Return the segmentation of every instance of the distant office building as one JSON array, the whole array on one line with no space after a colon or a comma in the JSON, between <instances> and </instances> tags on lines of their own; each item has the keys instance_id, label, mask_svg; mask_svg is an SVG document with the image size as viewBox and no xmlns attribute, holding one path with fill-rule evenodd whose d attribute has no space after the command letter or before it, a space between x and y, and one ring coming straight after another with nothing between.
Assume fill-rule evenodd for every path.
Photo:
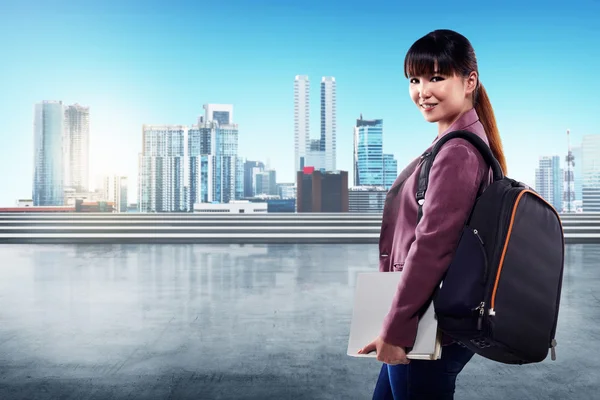
<instances>
[{"instance_id":1,"label":"distant office building","mask_svg":"<svg viewBox=\"0 0 600 400\"><path fill-rule=\"evenodd\" d=\"M373 120L364 120L361 115L357 121L354 130L354 186L383 186L384 180L383 138L383 122L381 119Z\"/></svg>"},{"instance_id":2,"label":"distant office building","mask_svg":"<svg viewBox=\"0 0 600 400\"><path fill-rule=\"evenodd\" d=\"M64 115L64 107L62 101L44 101L34 105L34 175L32 195L34 206L62 206L64 199L64 162L63 141L65 120Z\"/></svg>"},{"instance_id":3,"label":"distant office building","mask_svg":"<svg viewBox=\"0 0 600 400\"><path fill-rule=\"evenodd\" d=\"M383 186L388 190L389 190L397 178L398 174L397 160L395 158L393 154L383 154L384 167Z\"/></svg>"},{"instance_id":4,"label":"distant office building","mask_svg":"<svg viewBox=\"0 0 600 400\"><path fill-rule=\"evenodd\" d=\"M86 203L91 202L105 202L108 200L103 190L99 191L89 192L84 192L78 191L74 188L65 188L64 193L64 206L75 206L77 200L81 200Z\"/></svg>"},{"instance_id":5,"label":"distant office building","mask_svg":"<svg viewBox=\"0 0 600 400\"><path fill-rule=\"evenodd\" d=\"M185 203L185 173L186 139L187 127L180 125L143 125L142 152L139 156L139 181L138 194L139 208L141 212L180 212L188 210Z\"/></svg>"},{"instance_id":6,"label":"distant office building","mask_svg":"<svg viewBox=\"0 0 600 400\"><path fill-rule=\"evenodd\" d=\"M236 177L235 181L236 189L235 199L240 200L244 198L244 189L245 181L244 177L245 173L245 163L243 157L237 157L236 164Z\"/></svg>"},{"instance_id":7,"label":"distant office building","mask_svg":"<svg viewBox=\"0 0 600 400\"><path fill-rule=\"evenodd\" d=\"M104 177L103 188L104 200L114 204L114 211L118 213L125 213L128 209L128 181L127 177L123 176L112 175Z\"/></svg>"},{"instance_id":8,"label":"distant office building","mask_svg":"<svg viewBox=\"0 0 600 400\"><path fill-rule=\"evenodd\" d=\"M64 164L65 172L64 187L70 187L82 192L86 192L90 190L89 179L89 148L90 144L89 139L90 132L89 119L89 107L85 107L78 104L67 106L65 110L64 150Z\"/></svg>"},{"instance_id":9,"label":"distant office building","mask_svg":"<svg viewBox=\"0 0 600 400\"><path fill-rule=\"evenodd\" d=\"M600 212L600 135L585 135L582 139L581 152L582 150L582 202L583 212Z\"/></svg>"},{"instance_id":10,"label":"distant office building","mask_svg":"<svg viewBox=\"0 0 600 400\"><path fill-rule=\"evenodd\" d=\"M252 197L256 195L256 178L257 174L264 171L265 167L264 163L257 161L246 161L244 164L244 198L248 198Z\"/></svg>"},{"instance_id":11,"label":"distant office building","mask_svg":"<svg viewBox=\"0 0 600 400\"><path fill-rule=\"evenodd\" d=\"M233 118L233 105L223 104L205 104L205 122L217 124L212 128L216 130L216 149L217 165L219 170L215 177L219 181L215 183L220 187L220 196L216 200L221 203L228 203L236 199L236 178L239 176L237 172L238 146L239 129Z\"/></svg>"},{"instance_id":12,"label":"distant office building","mask_svg":"<svg viewBox=\"0 0 600 400\"><path fill-rule=\"evenodd\" d=\"M312 168L308 167L303 171L297 172L297 212L348 212L348 175L347 171L325 171L327 172L316 171Z\"/></svg>"},{"instance_id":13,"label":"distant office building","mask_svg":"<svg viewBox=\"0 0 600 400\"><path fill-rule=\"evenodd\" d=\"M575 201L582 201L582 194L583 172L583 163L582 158L583 154L581 145L577 146L572 146L572 153L574 157L574 175L575 197Z\"/></svg>"},{"instance_id":14,"label":"distant office building","mask_svg":"<svg viewBox=\"0 0 600 400\"><path fill-rule=\"evenodd\" d=\"M195 203L208 203L216 201L221 198L220 175L219 163L218 128L217 123L209 122L205 122L201 117L199 125L194 125L189 128L187 141L188 149L189 180L188 185L189 189L188 210L192 210Z\"/></svg>"},{"instance_id":15,"label":"distant office building","mask_svg":"<svg viewBox=\"0 0 600 400\"><path fill-rule=\"evenodd\" d=\"M304 161L309 148L310 138L310 84L308 76L302 75L295 76L294 87L294 171L300 171L305 165Z\"/></svg>"},{"instance_id":16,"label":"distant office building","mask_svg":"<svg viewBox=\"0 0 600 400\"><path fill-rule=\"evenodd\" d=\"M336 166L337 149L336 140L336 117L337 113L336 106L336 81L334 77L323 77L321 83L321 149L325 154L325 169L328 171L336 171Z\"/></svg>"},{"instance_id":17,"label":"distant office building","mask_svg":"<svg viewBox=\"0 0 600 400\"><path fill-rule=\"evenodd\" d=\"M319 139L311 139L309 148L305 157L303 167L314 167L315 170L326 170L326 152L322 148L322 141Z\"/></svg>"},{"instance_id":18,"label":"distant office building","mask_svg":"<svg viewBox=\"0 0 600 400\"><path fill-rule=\"evenodd\" d=\"M381 186L389 189L392 185L397 177L397 162L392 154L383 154L383 119L368 120L364 120L362 114L356 122L354 130L354 186Z\"/></svg>"},{"instance_id":19,"label":"distant office building","mask_svg":"<svg viewBox=\"0 0 600 400\"><path fill-rule=\"evenodd\" d=\"M350 188L348 193L349 199L349 212L354 213L382 213L384 206L387 193L387 189L383 187L371 187L361 186Z\"/></svg>"},{"instance_id":20,"label":"distant office building","mask_svg":"<svg viewBox=\"0 0 600 400\"><path fill-rule=\"evenodd\" d=\"M276 170L267 170L256 174L256 188L255 195L269 195L274 196L278 195L277 191L276 176Z\"/></svg>"},{"instance_id":21,"label":"distant office building","mask_svg":"<svg viewBox=\"0 0 600 400\"><path fill-rule=\"evenodd\" d=\"M295 200L296 196L296 185L293 183L281 183L277 184L278 191L278 195L283 199L294 198Z\"/></svg>"},{"instance_id":22,"label":"distant office building","mask_svg":"<svg viewBox=\"0 0 600 400\"><path fill-rule=\"evenodd\" d=\"M239 132L238 125L233 123L233 105L207 104L204 107L206 114L203 118L199 118L199 124L188 128L188 138L189 192L188 209L192 210L194 204L215 202L220 203L227 203L234 200L242 194L241 172L242 166L238 166L238 140Z\"/></svg>"},{"instance_id":23,"label":"distant office building","mask_svg":"<svg viewBox=\"0 0 600 400\"><path fill-rule=\"evenodd\" d=\"M560 167L560 156L543 156L539 158L539 166L536 170L536 184L535 182L536 191L558 211L562 213L564 177L562 169Z\"/></svg>"}]
</instances>

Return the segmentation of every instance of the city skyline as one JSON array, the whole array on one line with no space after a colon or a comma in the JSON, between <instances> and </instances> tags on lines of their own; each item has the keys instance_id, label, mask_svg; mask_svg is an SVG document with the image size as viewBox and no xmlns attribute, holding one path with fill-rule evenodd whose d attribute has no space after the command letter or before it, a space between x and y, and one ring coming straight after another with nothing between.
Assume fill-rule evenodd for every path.
<instances>
[{"instance_id":1,"label":"city skyline","mask_svg":"<svg viewBox=\"0 0 600 400\"><path fill-rule=\"evenodd\" d=\"M132 4L77 5L76 10L39 4L32 12L15 3L0 15L0 42L6 46L8 62L0 66L0 82L8 95L0 97L0 115L6 128L0 134L10 146L0 147L0 170L12 172L0 174L0 205L13 205L17 198L30 196L33 166L30 161L33 150L32 105L47 98L90 107L90 179L93 183L100 172L128 176L134 202L137 184L137 155L141 150L140 133L144 124L193 124L203 102L234 104L240 129L239 155L251 160L270 160L280 182L293 182L294 127L292 78L299 74L311 77L335 76L337 87L337 169L353 172L352 129L358 114L385 121L386 148L397 157L399 171L425 148L437 134L436 126L426 123L408 97L406 81L402 72L403 55L414 41L435 28L451 28L465 34L474 45L479 60L481 80L490 94L505 148L510 177L532 184L539 156L558 154L562 162L567 151L566 129L571 129L572 145L580 143L583 135L600 133L596 99L582 101L574 91L574 83L583 81L587 92L596 93L600 83L585 78L584 68L597 62L599 56L586 50L594 47L597 29L592 17L600 12L600 3L587 2L577 7L559 5L548 11L546 6L530 12L507 3L494 12L500 21L475 22L482 8L494 9L487 5L447 17L447 9L429 12L424 22L417 11L408 12L400 5L382 4L365 14L364 10L352 9L347 2L321 5L308 1L300 5L265 4L255 8L236 0L227 4L202 6L207 32L220 27L219 16L226 14L233 27L208 42L193 27L193 4L186 13L169 12L177 18L165 21L157 5L151 5L141 15ZM310 118L310 132L320 132L319 118ZM316 100L310 104L310 115L319 116L320 103ZM218 54L208 63L203 61L211 53ZM337 15L340 20L328 20L328 15ZM149 24L153 30L139 29ZM201 44L202 52L192 51ZM24 23L33 29L22 30Z\"/></svg>"}]
</instances>

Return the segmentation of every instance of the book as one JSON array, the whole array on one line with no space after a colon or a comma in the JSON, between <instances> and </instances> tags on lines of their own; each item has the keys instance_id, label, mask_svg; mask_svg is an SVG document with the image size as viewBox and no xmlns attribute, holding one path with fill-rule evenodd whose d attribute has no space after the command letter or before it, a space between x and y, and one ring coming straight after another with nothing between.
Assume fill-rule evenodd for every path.
<instances>
[{"instance_id":1,"label":"book","mask_svg":"<svg viewBox=\"0 0 600 400\"><path fill-rule=\"evenodd\" d=\"M384 319L390 309L399 284L402 272L368 272L357 274L354 298L352 318L347 349L347 355L355 357L376 357L376 353L358 354L359 350L377 338L381 330ZM417 330L417 336L413 347L407 350L407 358L421 360L435 360L440 358L442 349L441 338L435 313L433 301L430 300L423 315L420 317Z\"/></svg>"}]
</instances>

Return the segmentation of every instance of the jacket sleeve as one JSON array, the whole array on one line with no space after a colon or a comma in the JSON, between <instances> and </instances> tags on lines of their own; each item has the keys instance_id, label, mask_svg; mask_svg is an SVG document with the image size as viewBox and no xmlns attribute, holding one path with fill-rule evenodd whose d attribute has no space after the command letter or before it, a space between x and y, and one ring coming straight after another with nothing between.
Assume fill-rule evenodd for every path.
<instances>
[{"instance_id":1,"label":"jacket sleeve","mask_svg":"<svg viewBox=\"0 0 600 400\"><path fill-rule=\"evenodd\" d=\"M459 138L443 146L436 156L430 170L429 182L422 211L423 215L416 228L415 239L411 245L406 258L401 279L390 310L385 319L380 335L385 342L397 346L412 347L415 341L418 322L418 313L430 298L435 288L440 282L452 259L465 223L474 203L483 176L483 158L476 150Z\"/></svg>"}]
</instances>

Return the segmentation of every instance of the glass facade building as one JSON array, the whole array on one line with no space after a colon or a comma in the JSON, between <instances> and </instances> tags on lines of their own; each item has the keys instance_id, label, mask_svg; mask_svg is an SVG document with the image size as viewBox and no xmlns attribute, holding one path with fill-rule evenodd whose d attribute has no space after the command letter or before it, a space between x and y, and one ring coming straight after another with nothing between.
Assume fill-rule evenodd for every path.
<instances>
[{"instance_id":1,"label":"glass facade building","mask_svg":"<svg viewBox=\"0 0 600 400\"><path fill-rule=\"evenodd\" d=\"M383 120L379 119L375 120L365 120L361 117L357 121L355 129L354 138L355 155L354 156L354 186L383 186L384 182L383 134Z\"/></svg>"},{"instance_id":2,"label":"glass facade building","mask_svg":"<svg viewBox=\"0 0 600 400\"><path fill-rule=\"evenodd\" d=\"M62 206L64 202L64 147L63 140L65 119L63 102L59 101L45 101L34 105L34 175L32 195L34 206Z\"/></svg>"},{"instance_id":3,"label":"glass facade building","mask_svg":"<svg viewBox=\"0 0 600 400\"><path fill-rule=\"evenodd\" d=\"M143 125L143 151L139 157L139 180L138 199L140 212L181 212L187 210L185 191L185 144L186 126L159 126Z\"/></svg>"}]
</instances>

